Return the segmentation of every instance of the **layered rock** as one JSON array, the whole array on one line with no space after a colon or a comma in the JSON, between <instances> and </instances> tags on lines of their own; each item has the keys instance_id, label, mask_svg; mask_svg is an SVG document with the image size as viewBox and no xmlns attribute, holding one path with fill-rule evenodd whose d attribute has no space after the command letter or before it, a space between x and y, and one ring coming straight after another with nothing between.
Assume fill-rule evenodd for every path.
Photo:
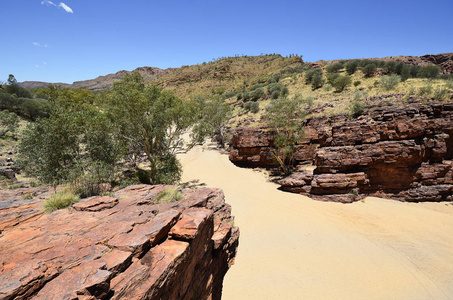
<instances>
[{"instance_id":1,"label":"layered rock","mask_svg":"<svg viewBox=\"0 0 453 300\"><path fill-rule=\"evenodd\" d=\"M114 196L100 196L84 199L69 209L60 210L49 214L42 214L40 201L32 200L27 205L7 204L0 207L1 215L11 215L9 219L1 219L0 250L0 299L220 299L224 274L233 263L238 244L239 230L232 225L231 207L225 203L222 191L217 189L184 190L182 201L160 204L154 202L155 195L169 186L136 185L116 192ZM30 218L20 218L21 214L28 212ZM10 220L17 215L17 221Z\"/></svg>"},{"instance_id":2,"label":"layered rock","mask_svg":"<svg viewBox=\"0 0 453 300\"><path fill-rule=\"evenodd\" d=\"M300 172L280 181L283 190L306 194L316 199L349 202L357 200L365 195L374 194L407 201L437 201L452 200L453 184L452 162L453 158L453 103L430 103L425 105L417 104L398 106L375 107L369 110L357 119L350 119L341 115L329 119L323 118L306 120L306 138L298 143L295 159L298 164L311 160L316 167L313 172ZM248 137L255 129L237 131L241 137L235 137L232 144L233 148L229 158L234 162L248 162L249 157L237 155L247 153L248 149L253 149L256 153L260 153L260 158L267 157L266 152L272 145L272 135L266 136L266 139L259 139L258 147L253 147L254 140ZM263 166L271 166L273 162L267 163L265 159L255 160Z\"/></svg>"}]
</instances>

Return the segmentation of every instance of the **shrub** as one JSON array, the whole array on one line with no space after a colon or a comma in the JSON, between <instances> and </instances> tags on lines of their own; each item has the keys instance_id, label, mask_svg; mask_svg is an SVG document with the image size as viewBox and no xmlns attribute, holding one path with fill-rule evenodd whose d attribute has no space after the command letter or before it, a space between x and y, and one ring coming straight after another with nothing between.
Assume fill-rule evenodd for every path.
<instances>
[{"instance_id":1,"label":"shrub","mask_svg":"<svg viewBox=\"0 0 453 300\"><path fill-rule=\"evenodd\" d=\"M318 73L314 75L311 80L311 86L313 90L315 90L323 86L325 82L321 74Z\"/></svg>"},{"instance_id":2,"label":"shrub","mask_svg":"<svg viewBox=\"0 0 453 300\"><path fill-rule=\"evenodd\" d=\"M43 206L44 209L47 213L64 208L65 208L79 201L79 196L75 195L70 189L65 189L55 193L48 198L44 201Z\"/></svg>"},{"instance_id":3,"label":"shrub","mask_svg":"<svg viewBox=\"0 0 453 300\"><path fill-rule=\"evenodd\" d=\"M407 79L411 77L411 66L409 65L404 64L404 66L403 66L400 74L401 76L401 81L403 81L403 82L407 80Z\"/></svg>"},{"instance_id":4,"label":"shrub","mask_svg":"<svg viewBox=\"0 0 453 300\"><path fill-rule=\"evenodd\" d=\"M337 93L338 92L342 92L346 87L350 85L352 81L350 77L348 76L341 76L334 80L333 86L335 87Z\"/></svg>"},{"instance_id":5,"label":"shrub","mask_svg":"<svg viewBox=\"0 0 453 300\"><path fill-rule=\"evenodd\" d=\"M361 83L361 81L354 81L354 83L353 83L355 87L359 86Z\"/></svg>"},{"instance_id":6,"label":"shrub","mask_svg":"<svg viewBox=\"0 0 453 300\"><path fill-rule=\"evenodd\" d=\"M364 72L365 77L369 77L373 76L377 69L377 68L376 64L372 63L370 64L368 64L362 68L363 74Z\"/></svg>"},{"instance_id":7,"label":"shrub","mask_svg":"<svg viewBox=\"0 0 453 300\"><path fill-rule=\"evenodd\" d=\"M355 118L362 114L364 110L367 106L363 101L353 101L350 107L350 117L354 117Z\"/></svg>"},{"instance_id":8,"label":"shrub","mask_svg":"<svg viewBox=\"0 0 453 300\"><path fill-rule=\"evenodd\" d=\"M418 77L425 78L435 78L439 75L440 71L440 69L438 66L433 65L429 66L421 67L418 71Z\"/></svg>"},{"instance_id":9,"label":"shrub","mask_svg":"<svg viewBox=\"0 0 453 300\"><path fill-rule=\"evenodd\" d=\"M273 99L277 99L279 97L280 93L280 91L278 90L276 90L272 92L271 97Z\"/></svg>"},{"instance_id":10,"label":"shrub","mask_svg":"<svg viewBox=\"0 0 453 300\"><path fill-rule=\"evenodd\" d=\"M82 198L99 195L107 190L106 186L110 181L114 172L114 167L108 164L98 161L94 162L89 162L89 165L85 167L81 166L72 170L71 174L72 178L71 187L74 193L78 194Z\"/></svg>"},{"instance_id":11,"label":"shrub","mask_svg":"<svg viewBox=\"0 0 453 300\"><path fill-rule=\"evenodd\" d=\"M327 84L323 86L323 89L326 91L331 91L333 87L332 86L331 84Z\"/></svg>"},{"instance_id":12,"label":"shrub","mask_svg":"<svg viewBox=\"0 0 453 300\"><path fill-rule=\"evenodd\" d=\"M334 81L339 77L342 76L338 73L331 73L326 76L327 80L328 83L332 85L333 85Z\"/></svg>"},{"instance_id":13,"label":"shrub","mask_svg":"<svg viewBox=\"0 0 453 300\"><path fill-rule=\"evenodd\" d=\"M448 89L438 88L434 90L433 96L434 100L439 101L443 101L445 100L448 93Z\"/></svg>"},{"instance_id":14,"label":"shrub","mask_svg":"<svg viewBox=\"0 0 453 300\"><path fill-rule=\"evenodd\" d=\"M305 77L305 82L306 84L310 84L311 83L314 76L318 74L321 76L322 76L322 69L320 68L314 68L316 69L311 69L307 71L306 70Z\"/></svg>"},{"instance_id":15,"label":"shrub","mask_svg":"<svg viewBox=\"0 0 453 300\"><path fill-rule=\"evenodd\" d=\"M332 64L326 67L326 71L329 73L335 73L341 70L342 68L343 70L343 64L342 64L338 62L333 64Z\"/></svg>"},{"instance_id":16,"label":"shrub","mask_svg":"<svg viewBox=\"0 0 453 300\"><path fill-rule=\"evenodd\" d=\"M19 120L18 116L14 113L7 110L2 110L4 111L0 111L0 137L4 137L9 131L14 137L19 124Z\"/></svg>"},{"instance_id":17,"label":"shrub","mask_svg":"<svg viewBox=\"0 0 453 300\"><path fill-rule=\"evenodd\" d=\"M401 80L401 77L397 75L393 75L389 76L385 76L381 77L380 81L380 85L384 90L388 91L393 89L398 85Z\"/></svg>"},{"instance_id":18,"label":"shrub","mask_svg":"<svg viewBox=\"0 0 453 300\"><path fill-rule=\"evenodd\" d=\"M14 84L12 85L7 85L6 88L6 92L17 97L22 98L32 98L33 96L29 90L27 89Z\"/></svg>"},{"instance_id":19,"label":"shrub","mask_svg":"<svg viewBox=\"0 0 453 300\"><path fill-rule=\"evenodd\" d=\"M149 170L145 170L140 168L139 167L135 173L135 174L138 179L140 183L146 184L150 184L151 182L151 175Z\"/></svg>"},{"instance_id":20,"label":"shrub","mask_svg":"<svg viewBox=\"0 0 453 300\"><path fill-rule=\"evenodd\" d=\"M168 188L164 190L160 192L159 192L153 200L154 203L158 204L174 202L179 201L182 197L182 192L175 188Z\"/></svg>"},{"instance_id":21,"label":"shrub","mask_svg":"<svg viewBox=\"0 0 453 300\"><path fill-rule=\"evenodd\" d=\"M253 113L257 113L259 110L259 103L257 102L249 101L244 104L244 108L248 111L252 112Z\"/></svg>"},{"instance_id":22,"label":"shrub","mask_svg":"<svg viewBox=\"0 0 453 300\"><path fill-rule=\"evenodd\" d=\"M394 61L389 61L385 63L384 69L387 73L391 74L392 73L396 73L396 67L397 63Z\"/></svg>"},{"instance_id":23,"label":"shrub","mask_svg":"<svg viewBox=\"0 0 453 300\"><path fill-rule=\"evenodd\" d=\"M359 62L357 60L353 60L353 61L348 62L345 67L346 68L346 72L350 75L354 74L356 71L359 65Z\"/></svg>"}]
</instances>

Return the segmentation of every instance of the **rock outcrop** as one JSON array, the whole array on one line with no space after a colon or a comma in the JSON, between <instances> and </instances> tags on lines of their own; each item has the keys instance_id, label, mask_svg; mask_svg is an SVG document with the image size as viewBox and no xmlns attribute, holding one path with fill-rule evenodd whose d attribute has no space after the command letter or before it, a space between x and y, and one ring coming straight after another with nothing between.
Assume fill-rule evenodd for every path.
<instances>
[{"instance_id":1,"label":"rock outcrop","mask_svg":"<svg viewBox=\"0 0 453 300\"><path fill-rule=\"evenodd\" d=\"M324 118L307 120L306 127L307 137L299 143L295 158L298 163L312 160L316 168L313 172L303 171L279 181L283 190L306 194L316 199L349 202L357 200L366 195L377 195L407 201L453 201L453 103L430 103L425 105L415 104L399 106L377 107L369 110L357 119L349 119L344 116L338 116L328 121ZM261 143L262 147L258 149L251 147L253 140L246 137L234 137L233 148L229 158L234 162L247 162L247 155L239 156L246 152L238 146L253 150L255 161L262 163L261 166L269 166L268 161L259 158L266 157L265 149L272 146L272 136L266 136L268 143ZM238 131L239 135L252 134L249 130Z\"/></svg>"},{"instance_id":2,"label":"rock outcrop","mask_svg":"<svg viewBox=\"0 0 453 300\"><path fill-rule=\"evenodd\" d=\"M16 204L11 201L0 207L1 216L11 216L0 220L0 299L216 299L220 299L224 274L233 263L238 243L239 229L231 225L233 219L230 206L225 203L222 190L216 189L183 190L183 199L177 202L159 204L154 202L155 195L169 186L136 185L120 190L112 196L100 196L84 199L70 208L47 214L42 213L40 200L31 200L27 203Z\"/></svg>"}]
</instances>

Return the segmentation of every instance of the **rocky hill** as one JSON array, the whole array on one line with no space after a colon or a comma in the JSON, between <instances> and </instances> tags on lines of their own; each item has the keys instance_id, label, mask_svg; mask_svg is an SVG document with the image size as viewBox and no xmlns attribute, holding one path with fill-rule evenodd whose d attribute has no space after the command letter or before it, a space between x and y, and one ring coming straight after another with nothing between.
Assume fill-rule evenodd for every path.
<instances>
[{"instance_id":1,"label":"rocky hill","mask_svg":"<svg viewBox=\"0 0 453 300\"><path fill-rule=\"evenodd\" d=\"M298 163L312 163L315 170L301 170L279 181L283 190L304 194L316 199L343 202L357 201L366 195L376 195L406 201L452 201L453 185L453 102L420 104L421 100L414 97L411 104L390 106L382 104L364 111L358 119L350 119L347 115L341 114L336 116L311 118L305 121L306 134L304 139L298 142L295 158ZM236 130L231 142L230 160L238 165L252 167L270 167L275 164L271 154L274 138L273 132L256 127L254 128L240 128Z\"/></svg>"},{"instance_id":2,"label":"rocky hill","mask_svg":"<svg viewBox=\"0 0 453 300\"><path fill-rule=\"evenodd\" d=\"M63 83L54 83L63 87L76 88L84 88L88 89L92 91L99 91L108 89L112 87L114 81L119 80L127 74L134 72L139 72L146 81L151 81L155 79L160 76L170 73L177 69L173 68L161 69L153 67L141 67L131 71L127 71L123 70L115 73L116 74L109 74L104 76L100 76L94 79L81 81L77 81L71 84ZM26 88L36 88L42 86L46 86L52 83L43 82L31 81L20 82L19 85Z\"/></svg>"},{"instance_id":3,"label":"rocky hill","mask_svg":"<svg viewBox=\"0 0 453 300\"><path fill-rule=\"evenodd\" d=\"M63 83L55 83L64 87L79 88L86 88L94 91L98 91L108 89L112 87L115 80L119 80L126 74L136 71L140 73L146 81L153 81L157 84L167 89L174 91L178 96L183 97L188 95L210 91L214 88L223 87L227 89L238 89L246 82L254 82L259 81L260 76L278 72L290 68L296 68L301 66L303 62L300 56L285 57L273 54L274 55L248 56L221 58L212 62L178 68L173 68L161 69L153 67L141 67L131 71L120 71L116 73L98 77L94 79L81 81L77 81L71 84ZM453 74L453 53L438 54L419 56L395 56L383 58L372 58L381 60L402 62L419 66L438 65L441 69L443 74ZM19 82L20 87L33 88L50 84L46 82L31 81ZM329 62L321 63L308 63L312 66L320 66L325 63Z\"/></svg>"},{"instance_id":4,"label":"rocky hill","mask_svg":"<svg viewBox=\"0 0 453 300\"><path fill-rule=\"evenodd\" d=\"M21 189L0 191L0 299L220 299L224 275L233 263L238 244L239 230L232 225L231 207L225 203L223 192L218 189L183 190L183 199L177 202L158 204L152 199L167 186L134 185L116 192L113 196L98 196L84 199L70 208L47 214L43 214L40 194L29 200L21 199Z\"/></svg>"}]
</instances>

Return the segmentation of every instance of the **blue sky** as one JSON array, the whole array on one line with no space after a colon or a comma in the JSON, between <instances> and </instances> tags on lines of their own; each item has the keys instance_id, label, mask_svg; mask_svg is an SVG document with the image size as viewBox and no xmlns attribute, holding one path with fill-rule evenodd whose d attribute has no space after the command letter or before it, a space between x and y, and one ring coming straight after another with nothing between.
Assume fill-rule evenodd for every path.
<instances>
[{"instance_id":1,"label":"blue sky","mask_svg":"<svg viewBox=\"0 0 453 300\"><path fill-rule=\"evenodd\" d=\"M54 82L68 82L89 79L123 70L132 70L143 65L164 68L200 63L224 56L245 55L258 55L262 53L301 54L305 61L311 61L349 58L380 57L398 55L420 55L453 52L453 0L409 1L404 0L360 1L332 1L328 0L306 1L283 0L279 1L264 1L172 0L168 1L138 0L123 1L109 0L62 0L65 2L45 0L0 0L0 23L2 30L0 41L0 81L6 81L9 74L14 74L18 81L32 80Z\"/></svg>"}]
</instances>

